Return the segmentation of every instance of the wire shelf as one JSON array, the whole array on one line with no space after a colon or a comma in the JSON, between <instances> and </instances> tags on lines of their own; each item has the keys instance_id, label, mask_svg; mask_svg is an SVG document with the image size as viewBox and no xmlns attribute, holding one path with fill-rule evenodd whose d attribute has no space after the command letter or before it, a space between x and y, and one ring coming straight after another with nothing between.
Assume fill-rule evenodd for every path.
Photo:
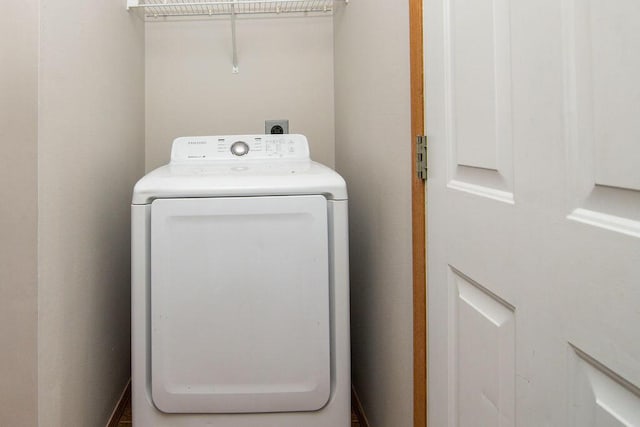
<instances>
[{"instance_id":1,"label":"wire shelf","mask_svg":"<svg viewBox=\"0 0 640 427\"><path fill-rule=\"evenodd\" d=\"M158 18L216 16L230 16L232 39L232 73L239 73L238 65L236 35L236 19L237 15L288 14L332 14L334 3L339 2L347 4L350 0L127 0L127 9L142 9L146 20L152 20Z\"/></svg>"},{"instance_id":2,"label":"wire shelf","mask_svg":"<svg viewBox=\"0 0 640 427\"><path fill-rule=\"evenodd\" d=\"M188 16L246 15L253 14L312 13L333 13L334 0L214 0L128 0L127 8L142 8L147 18L154 18Z\"/></svg>"}]
</instances>

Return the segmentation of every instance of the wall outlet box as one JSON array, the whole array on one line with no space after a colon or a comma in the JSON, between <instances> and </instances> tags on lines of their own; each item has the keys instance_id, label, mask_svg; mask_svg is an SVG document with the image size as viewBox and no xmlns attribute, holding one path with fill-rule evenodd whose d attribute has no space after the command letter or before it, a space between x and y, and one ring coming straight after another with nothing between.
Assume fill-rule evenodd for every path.
<instances>
[{"instance_id":1,"label":"wall outlet box","mask_svg":"<svg viewBox=\"0 0 640 427\"><path fill-rule=\"evenodd\" d=\"M289 134L289 120L284 119L282 120L265 120L265 134Z\"/></svg>"}]
</instances>

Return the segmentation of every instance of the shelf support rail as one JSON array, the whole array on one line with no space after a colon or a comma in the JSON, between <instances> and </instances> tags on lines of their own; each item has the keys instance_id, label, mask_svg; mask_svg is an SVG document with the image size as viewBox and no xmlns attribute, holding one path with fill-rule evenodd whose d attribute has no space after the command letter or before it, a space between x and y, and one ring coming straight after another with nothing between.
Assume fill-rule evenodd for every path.
<instances>
[{"instance_id":1,"label":"shelf support rail","mask_svg":"<svg viewBox=\"0 0 640 427\"><path fill-rule=\"evenodd\" d=\"M239 73L237 54L236 29L236 1L238 0L233 0L231 4L231 29L232 35L231 33L232 39L232 73L236 74Z\"/></svg>"}]
</instances>

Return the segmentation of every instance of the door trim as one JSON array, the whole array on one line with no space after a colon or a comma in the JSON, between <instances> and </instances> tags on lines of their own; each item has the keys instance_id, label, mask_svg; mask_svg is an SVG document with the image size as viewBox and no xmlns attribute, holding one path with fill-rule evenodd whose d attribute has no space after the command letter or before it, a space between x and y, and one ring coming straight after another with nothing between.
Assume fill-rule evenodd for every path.
<instances>
[{"instance_id":1,"label":"door trim","mask_svg":"<svg viewBox=\"0 0 640 427\"><path fill-rule=\"evenodd\" d=\"M426 316L427 312L426 297L426 228L425 183L417 177L416 168L416 136L424 134L424 93L423 70L423 11L422 0L409 0L410 42L410 73L411 95L411 127L412 213L413 305L413 385L414 427L425 427L427 423L427 333Z\"/></svg>"}]
</instances>

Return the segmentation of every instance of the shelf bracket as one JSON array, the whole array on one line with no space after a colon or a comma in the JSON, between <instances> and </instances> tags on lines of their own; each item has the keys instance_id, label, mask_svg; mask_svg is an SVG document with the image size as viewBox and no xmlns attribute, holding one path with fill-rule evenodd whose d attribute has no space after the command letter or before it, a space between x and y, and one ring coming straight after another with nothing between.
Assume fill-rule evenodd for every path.
<instances>
[{"instance_id":1,"label":"shelf bracket","mask_svg":"<svg viewBox=\"0 0 640 427\"><path fill-rule=\"evenodd\" d=\"M231 25L232 47L232 73L235 74L239 73L237 54L236 29L236 1L238 0L233 0L231 7Z\"/></svg>"}]
</instances>

